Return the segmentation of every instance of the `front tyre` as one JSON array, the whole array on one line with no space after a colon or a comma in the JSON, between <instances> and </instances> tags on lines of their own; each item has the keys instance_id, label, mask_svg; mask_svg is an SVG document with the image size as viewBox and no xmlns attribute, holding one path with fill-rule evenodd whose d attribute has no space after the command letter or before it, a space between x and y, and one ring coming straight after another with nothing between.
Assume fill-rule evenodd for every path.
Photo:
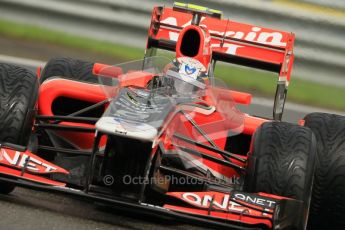
<instances>
[{"instance_id":1,"label":"front tyre","mask_svg":"<svg viewBox=\"0 0 345 230\"><path fill-rule=\"evenodd\" d=\"M305 126L310 128L315 134L317 141L317 159L316 164L315 179L312 198L309 224L311 229L328 229L341 230L345 229L345 153L345 117L333 114L319 113L313 113L305 116Z\"/></svg>"},{"instance_id":2,"label":"front tyre","mask_svg":"<svg viewBox=\"0 0 345 230\"><path fill-rule=\"evenodd\" d=\"M26 146L28 143L30 137L35 111L35 106L38 94L38 83L36 75L24 68L12 65L0 63L0 143L8 142L12 144ZM0 185L0 193L6 194L11 192L14 190L15 186L11 184L2 182Z\"/></svg>"},{"instance_id":3,"label":"front tyre","mask_svg":"<svg viewBox=\"0 0 345 230\"><path fill-rule=\"evenodd\" d=\"M309 209L312 187L313 176L315 163L316 141L312 131L308 128L283 122L267 122L257 129L252 140L252 149L248 156L247 173L244 185L245 190L249 192L262 192L292 198L303 202L303 208L300 213L296 213L296 217L303 217L296 221L295 226L299 229L305 229L307 221Z\"/></svg>"}]
</instances>

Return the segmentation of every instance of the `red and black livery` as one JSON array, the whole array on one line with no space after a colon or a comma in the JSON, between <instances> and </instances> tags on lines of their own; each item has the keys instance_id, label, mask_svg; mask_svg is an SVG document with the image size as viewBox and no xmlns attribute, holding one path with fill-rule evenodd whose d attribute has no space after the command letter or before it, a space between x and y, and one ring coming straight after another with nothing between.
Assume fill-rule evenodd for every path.
<instances>
[{"instance_id":1,"label":"red and black livery","mask_svg":"<svg viewBox=\"0 0 345 230\"><path fill-rule=\"evenodd\" d=\"M330 131L319 130L318 124L336 126L340 133L345 130L345 119L339 115L310 114L299 124L292 124L281 121L294 58L293 49L295 36L291 33L241 23L223 19L218 11L192 5L176 3L173 8L156 6L153 10L144 61L153 60L157 48L175 52L175 60L162 71L175 65L184 66L187 73L193 69L183 61L191 60L201 66L202 78L197 85L205 86L202 102L198 100L174 104L174 111L164 97L155 98L155 103L163 108L155 122L160 123L154 128L144 122L139 123L136 117L140 112L127 115L135 118L119 117L119 110L113 111L114 117L106 115L113 108L124 108L118 101L127 101L131 108L139 105L144 94L150 95L145 105L152 104L152 87L171 84L153 72L123 69L121 65L113 66L64 58L51 59L37 77L29 71L12 65L0 64L1 86L4 90L1 96L0 124L2 128L0 132L0 192L9 193L17 186L69 194L137 212L161 214L197 224L204 223L237 229L307 229L314 229L330 220L335 227L342 226L342 220L336 217L344 214L344 200L330 198L329 202L318 202L318 194L324 194L324 183L320 182L321 162L325 161L325 156L342 159L334 166L338 169L344 168L344 135L338 134L333 139L337 141L337 149L329 150L323 141ZM213 71L217 62L226 62L274 72L278 75L273 111L273 119L266 119L242 113L235 109L236 104L251 105L251 95L212 85L214 80ZM331 216L318 207L332 209L336 202L341 211ZM328 185L340 192L344 191L344 182L338 181ZM143 183L125 183L126 178L141 178ZM109 88L116 86L107 82L116 83L117 93L109 97ZM338 171L330 174L334 177L345 177ZM132 129L133 123L139 126ZM316 186L313 192L314 177ZM124 127L124 121L130 124ZM316 155L321 159L316 162ZM331 157L329 151L335 152Z\"/></svg>"}]
</instances>

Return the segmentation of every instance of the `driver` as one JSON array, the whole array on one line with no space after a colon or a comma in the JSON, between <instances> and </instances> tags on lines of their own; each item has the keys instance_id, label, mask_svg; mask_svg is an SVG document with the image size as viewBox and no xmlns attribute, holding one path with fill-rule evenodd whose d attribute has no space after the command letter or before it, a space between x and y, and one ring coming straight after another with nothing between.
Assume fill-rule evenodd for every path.
<instances>
[{"instance_id":1,"label":"driver","mask_svg":"<svg viewBox=\"0 0 345 230\"><path fill-rule=\"evenodd\" d=\"M172 80L173 87L177 94L183 95L194 94L197 92L206 88L206 84L205 80L207 77L206 68L198 60L188 57L179 57L181 58L174 59L174 61L165 67L164 73L165 77Z\"/></svg>"}]
</instances>

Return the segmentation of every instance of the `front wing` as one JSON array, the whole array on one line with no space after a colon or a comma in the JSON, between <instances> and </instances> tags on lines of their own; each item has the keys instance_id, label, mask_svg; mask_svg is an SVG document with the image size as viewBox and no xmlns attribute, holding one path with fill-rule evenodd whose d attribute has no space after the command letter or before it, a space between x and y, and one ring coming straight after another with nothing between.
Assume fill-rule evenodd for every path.
<instances>
[{"instance_id":1,"label":"front wing","mask_svg":"<svg viewBox=\"0 0 345 230\"><path fill-rule=\"evenodd\" d=\"M297 223L296 219L301 217L296 216L296 210L304 208L302 202L268 194L259 193L255 194L238 191L225 192L213 190L205 192L170 192L166 194L170 201L162 206L154 205L139 201L129 201L122 198L102 194L91 190L87 191L78 189L69 188L63 183L50 179L48 175L57 173L68 174L69 172L58 166L44 160L36 155L25 149L20 149L13 147L0 147L0 182L5 182L32 189L72 195L83 199L92 200L104 203L115 208L126 209L132 212L169 217L185 222L201 225L205 224L236 229L286 229L292 227L293 223Z\"/></svg>"}]
</instances>

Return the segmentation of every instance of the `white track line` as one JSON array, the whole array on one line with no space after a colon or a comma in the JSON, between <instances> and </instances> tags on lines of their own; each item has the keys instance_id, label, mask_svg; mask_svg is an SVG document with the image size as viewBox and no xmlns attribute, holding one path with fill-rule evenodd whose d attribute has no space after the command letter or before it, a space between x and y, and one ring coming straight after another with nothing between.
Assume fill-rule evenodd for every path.
<instances>
[{"instance_id":1,"label":"white track line","mask_svg":"<svg viewBox=\"0 0 345 230\"><path fill-rule=\"evenodd\" d=\"M36 60L25 58L16 57L4 55L0 55L0 62L12 63L15 64L22 65L35 68L41 66L43 67L46 63L46 62L40 60ZM309 113L315 111L328 113L332 113L336 114L345 115L345 113L340 111L331 110L322 108L315 107L303 105L289 102L287 102L285 108L289 110L292 110L298 112L305 113ZM260 98L256 97L252 99L252 104L260 105L266 107L272 108L273 106L273 101L269 99L265 98Z\"/></svg>"},{"instance_id":2,"label":"white track line","mask_svg":"<svg viewBox=\"0 0 345 230\"><path fill-rule=\"evenodd\" d=\"M22 65L30 67L36 68L40 66L44 66L46 62L38 60L29 59L25 58L15 57L11 56L3 55L0 54L0 62L12 63L13 64Z\"/></svg>"},{"instance_id":3,"label":"white track line","mask_svg":"<svg viewBox=\"0 0 345 230\"><path fill-rule=\"evenodd\" d=\"M316 112L329 113L343 115L345 115L345 112L328 109L310 106L299 104L294 103L290 102L286 102L285 107L285 109L290 110L297 112L306 113ZM256 97L252 99L252 104L259 105L271 108L273 108L273 100L265 98Z\"/></svg>"}]
</instances>

